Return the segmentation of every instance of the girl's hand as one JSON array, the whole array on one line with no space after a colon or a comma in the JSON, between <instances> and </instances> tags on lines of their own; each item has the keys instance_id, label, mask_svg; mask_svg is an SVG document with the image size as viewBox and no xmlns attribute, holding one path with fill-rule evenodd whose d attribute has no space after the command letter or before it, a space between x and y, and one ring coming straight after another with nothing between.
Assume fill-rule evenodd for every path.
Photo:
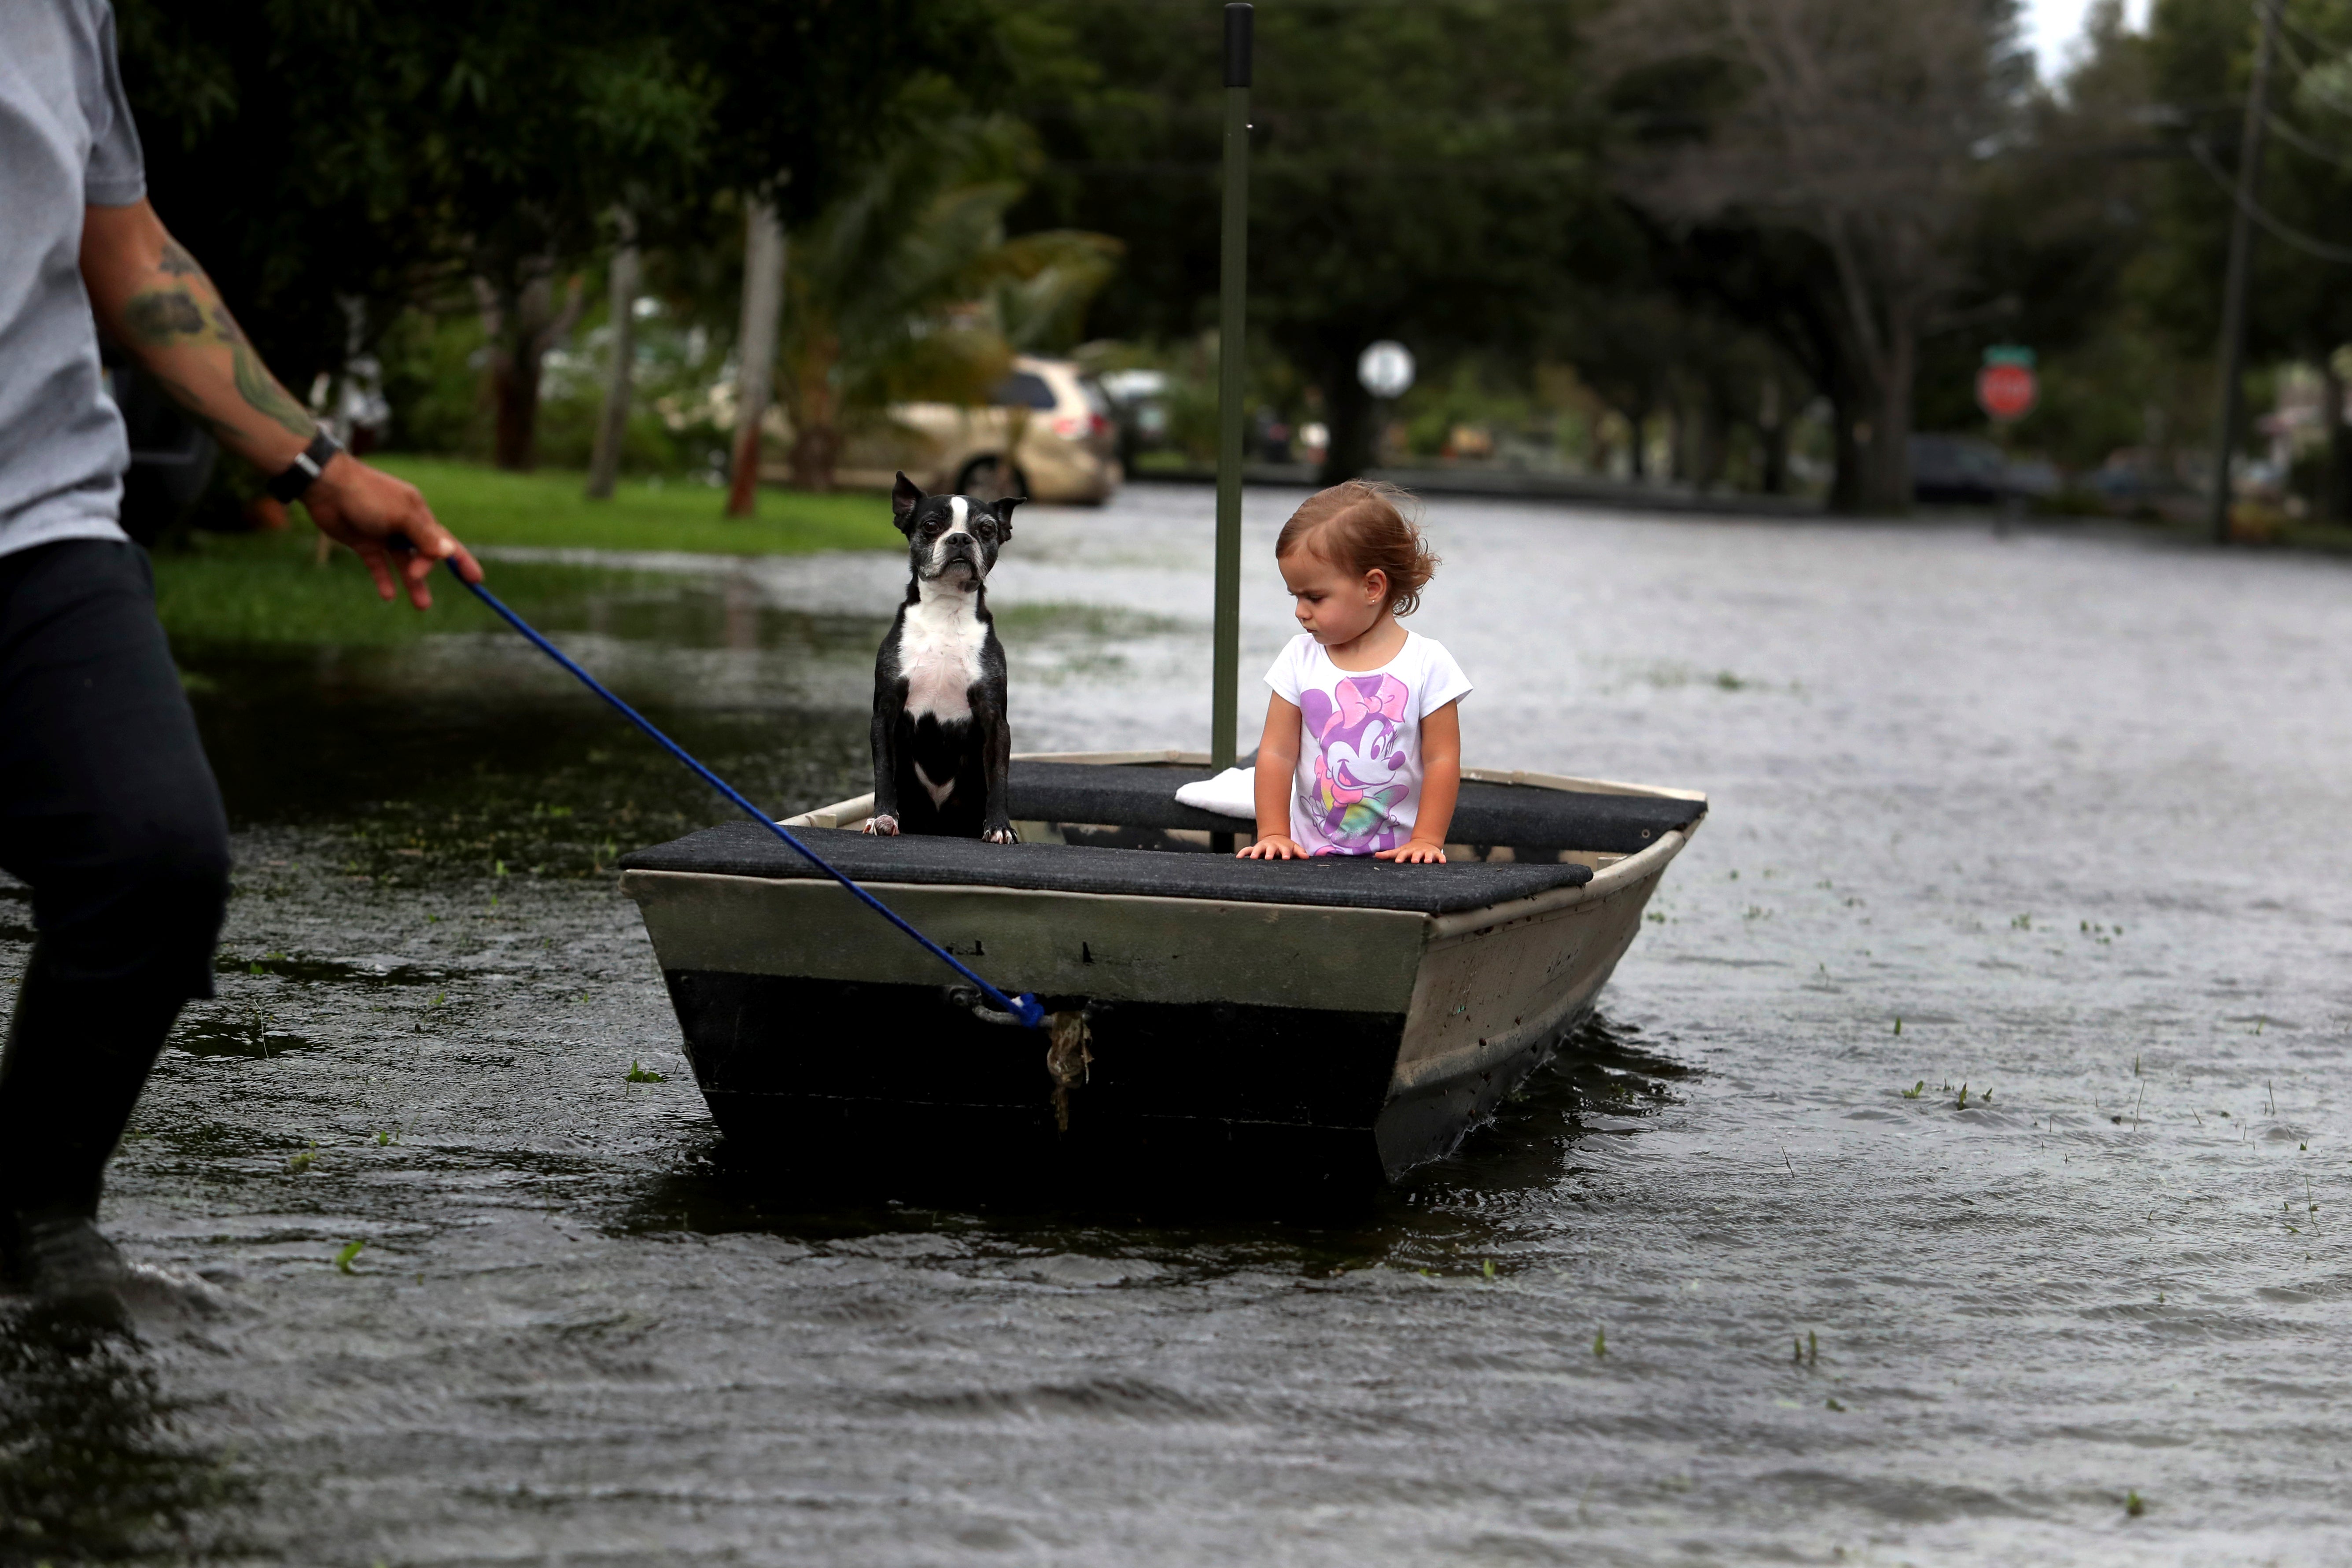
<instances>
[{"instance_id":1,"label":"girl's hand","mask_svg":"<svg viewBox=\"0 0 2352 1568\"><path fill-rule=\"evenodd\" d=\"M1376 852L1374 858L1412 864L1445 864L1446 857L1442 844L1416 837L1402 847Z\"/></svg>"},{"instance_id":2,"label":"girl's hand","mask_svg":"<svg viewBox=\"0 0 2352 1568\"><path fill-rule=\"evenodd\" d=\"M1311 858L1308 851L1292 838L1279 834L1262 837L1253 844L1236 850L1236 858L1274 858L1282 859Z\"/></svg>"}]
</instances>

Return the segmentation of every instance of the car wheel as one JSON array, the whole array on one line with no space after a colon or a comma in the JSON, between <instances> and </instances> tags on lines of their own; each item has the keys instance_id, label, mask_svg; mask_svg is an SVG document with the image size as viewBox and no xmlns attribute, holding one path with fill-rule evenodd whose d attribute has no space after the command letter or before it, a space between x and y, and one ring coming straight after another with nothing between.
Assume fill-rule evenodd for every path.
<instances>
[{"instance_id":1,"label":"car wheel","mask_svg":"<svg viewBox=\"0 0 2352 1568\"><path fill-rule=\"evenodd\" d=\"M959 473L955 486L955 493L992 500L1011 496L1026 499L1029 493L1026 479L1018 468L1006 465L997 457L991 456L971 459Z\"/></svg>"}]
</instances>

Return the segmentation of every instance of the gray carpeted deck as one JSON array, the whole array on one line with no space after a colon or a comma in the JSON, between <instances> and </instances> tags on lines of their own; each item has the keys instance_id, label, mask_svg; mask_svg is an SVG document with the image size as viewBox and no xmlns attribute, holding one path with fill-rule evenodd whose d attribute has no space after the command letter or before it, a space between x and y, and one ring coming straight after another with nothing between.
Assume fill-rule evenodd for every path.
<instances>
[{"instance_id":1,"label":"gray carpeted deck","mask_svg":"<svg viewBox=\"0 0 2352 1568\"><path fill-rule=\"evenodd\" d=\"M1243 860L1227 856L1045 844L991 845L976 839L913 837L873 837L857 832L811 828L793 831L845 874L860 882L1000 887L1025 889L1407 910L1438 914L1479 908L1589 881L1592 871L1583 865L1538 862L1404 866L1357 858L1282 862ZM708 829L625 856L623 868L788 879L823 876L780 840L748 821Z\"/></svg>"},{"instance_id":2,"label":"gray carpeted deck","mask_svg":"<svg viewBox=\"0 0 2352 1568\"><path fill-rule=\"evenodd\" d=\"M1566 849L1629 854L1648 847L1664 831L1685 827L1706 813L1706 804L1651 797L1587 794L1473 781L1464 783L1448 841L1552 851ZM1017 820L1230 832L1247 829L1247 823L1178 804L1173 792L1183 784L1211 776L1211 770L1152 765L1116 765L1015 761L1010 779L1011 815Z\"/></svg>"}]
</instances>

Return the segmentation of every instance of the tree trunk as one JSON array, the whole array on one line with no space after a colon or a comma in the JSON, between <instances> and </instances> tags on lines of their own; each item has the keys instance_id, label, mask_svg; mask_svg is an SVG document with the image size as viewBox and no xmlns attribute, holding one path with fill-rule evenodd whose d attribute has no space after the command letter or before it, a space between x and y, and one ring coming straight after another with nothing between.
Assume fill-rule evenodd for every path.
<instances>
[{"instance_id":1,"label":"tree trunk","mask_svg":"<svg viewBox=\"0 0 2352 1568\"><path fill-rule=\"evenodd\" d=\"M1842 217L1832 212L1824 236L1832 252L1845 318L1842 334L1853 386L1849 405L1841 408L1842 422L1859 419L1859 426L1851 426L1856 470L1849 485L1845 470L1846 451L1842 447L1835 509L1878 515L1907 513L1911 500L1907 447L1916 345L1916 321L1864 263L1863 249Z\"/></svg>"},{"instance_id":2,"label":"tree trunk","mask_svg":"<svg viewBox=\"0 0 2352 1568\"><path fill-rule=\"evenodd\" d=\"M478 276L475 289L488 342L488 380L494 416L493 462L499 468L523 472L536 467L536 426L544 354L572 329L583 308L579 277L569 279L562 309L554 310L551 271L543 261L526 263L519 288L510 281L504 287Z\"/></svg>"},{"instance_id":3,"label":"tree trunk","mask_svg":"<svg viewBox=\"0 0 2352 1568\"><path fill-rule=\"evenodd\" d=\"M2322 521L2339 523L2352 519L2352 432L2346 426L2346 384L2332 353L2324 353L2317 357L2322 376L2321 415L2326 437L2326 457L2319 508Z\"/></svg>"},{"instance_id":4,"label":"tree trunk","mask_svg":"<svg viewBox=\"0 0 2352 1568\"><path fill-rule=\"evenodd\" d=\"M637 227L625 212L618 214L621 242L612 247L612 285L607 291L607 314L612 320L612 365L604 374L604 407L595 427L595 450L588 458L588 500L612 501L612 483L621 473L621 444L628 436L628 416L637 369L637 291L643 270L637 264Z\"/></svg>"},{"instance_id":5,"label":"tree trunk","mask_svg":"<svg viewBox=\"0 0 2352 1568\"><path fill-rule=\"evenodd\" d=\"M1699 407L1696 447L1691 479L1696 491L1700 494L1709 493L1722 482L1727 460L1727 424L1718 390L1710 386Z\"/></svg>"},{"instance_id":6,"label":"tree trunk","mask_svg":"<svg viewBox=\"0 0 2352 1568\"><path fill-rule=\"evenodd\" d=\"M838 339L815 320L803 319L800 331L802 353L788 363L782 392L792 421L793 437L789 456L793 483L802 489L831 490L841 447L831 373L838 360Z\"/></svg>"},{"instance_id":7,"label":"tree trunk","mask_svg":"<svg viewBox=\"0 0 2352 1568\"><path fill-rule=\"evenodd\" d=\"M633 219L625 212L618 215L619 239L611 260L608 293L612 358L593 447L586 493L588 499L609 500L614 491L633 399L635 302L641 286L641 268Z\"/></svg>"},{"instance_id":8,"label":"tree trunk","mask_svg":"<svg viewBox=\"0 0 2352 1568\"><path fill-rule=\"evenodd\" d=\"M755 514L761 421L769 406L786 258L784 238L774 204L763 199L750 204L747 216L734 441L726 516L743 519Z\"/></svg>"},{"instance_id":9,"label":"tree trunk","mask_svg":"<svg viewBox=\"0 0 2352 1568\"><path fill-rule=\"evenodd\" d=\"M1645 483L1648 477L1647 426L1649 411L1645 408L1637 412L1628 411L1624 416L1628 426L1629 476L1633 482Z\"/></svg>"},{"instance_id":10,"label":"tree trunk","mask_svg":"<svg viewBox=\"0 0 2352 1568\"><path fill-rule=\"evenodd\" d=\"M839 433L829 425L795 425L788 458L793 486L809 490L824 491L832 489L841 446Z\"/></svg>"},{"instance_id":11,"label":"tree trunk","mask_svg":"<svg viewBox=\"0 0 2352 1568\"><path fill-rule=\"evenodd\" d=\"M1354 359L1351 354L1334 357L1325 365L1319 382L1328 407L1328 443L1317 482L1327 487L1360 475L1374 464L1380 440L1380 409L1357 378Z\"/></svg>"},{"instance_id":12,"label":"tree trunk","mask_svg":"<svg viewBox=\"0 0 2352 1568\"><path fill-rule=\"evenodd\" d=\"M1833 455L1833 469L1828 502L1830 511L1849 514L1862 510L1864 449L1861 435L1865 425L1857 411L1862 402L1849 388L1839 387L1832 394L1832 426Z\"/></svg>"},{"instance_id":13,"label":"tree trunk","mask_svg":"<svg viewBox=\"0 0 2352 1568\"><path fill-rule=\"evenodd\" d=\"M1767 495L1786 494L1788 476L1789 432L1782 392L1778 377L1769 376L1763 381L1759 404L1758 428L1761 448L1760 489Z\"/></svg>"},{"instance_id":14,"label":"tree trunk","mask_svg":"<svg viewBox=\"0 0 2352 1568\"><path fill-rule=\"evenodd\" d=\"M1907 441L1911 433L1916 359L1916 335L1908 321L1892 322L1882 359L1874 366L1868 406L1872 437L1865 457L1862 506L1865 511L1885 515L1907 514L1913 500Z\"/></svg>"}]
</instances>

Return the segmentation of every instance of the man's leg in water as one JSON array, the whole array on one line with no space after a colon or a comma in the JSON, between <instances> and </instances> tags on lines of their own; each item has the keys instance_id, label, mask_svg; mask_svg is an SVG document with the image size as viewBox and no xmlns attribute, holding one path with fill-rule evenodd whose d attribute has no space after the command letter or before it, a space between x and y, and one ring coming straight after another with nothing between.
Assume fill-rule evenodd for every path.
<instances>
[{"instance_id":1,"label":"man's leg in water","mask_svg":"<svg viewBox=\"0 0 2352 1568\"><path fill-rule=\"evenodd\" d=\"M183 1003L211 994L211 958L226 898L229 866L225 812L154 609L146 553L130 543L71 540L0 557L0 868L30 886L36 938L0 1059L0 1261L36 1291L101 1289L119 1266L94 1227L104 1167L123 1132L146 1077Z\"/></svg>"}]
</instances>

